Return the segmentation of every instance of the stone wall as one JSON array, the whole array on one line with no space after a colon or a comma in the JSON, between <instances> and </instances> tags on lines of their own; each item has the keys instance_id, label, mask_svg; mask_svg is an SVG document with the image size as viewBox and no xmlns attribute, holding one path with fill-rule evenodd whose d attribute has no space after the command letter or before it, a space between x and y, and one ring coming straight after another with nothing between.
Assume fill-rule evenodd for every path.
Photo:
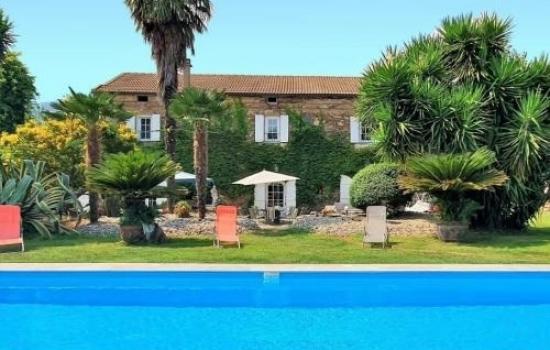
<instances>
[{"instance_id":1,"label":"stone wall","mask_svg":"<svg viewBox=\"0 0 550 350\"><path fill-rule=\"evenodd\" d=\"M300 113L315 124L323 122L328 132L349 133L349 118L354 115L354 97L340 97L330 96L322 97L314 96L310 97L306 96L277 96L278 100L277 105L270 105L266 100L264 96L230 96L230 97L241 100L249 112L250 123L254 123L254 114L262 114L266 116L280 115L285 113L289 109ZM127 110L137 115L146 114L162 114L162 106L159 99L153 94L139 94L142 96L148 96L149 102L138 102L137 99L138 94L119 94L116 99L123 104Z\"/></svg>"}]
</instances>

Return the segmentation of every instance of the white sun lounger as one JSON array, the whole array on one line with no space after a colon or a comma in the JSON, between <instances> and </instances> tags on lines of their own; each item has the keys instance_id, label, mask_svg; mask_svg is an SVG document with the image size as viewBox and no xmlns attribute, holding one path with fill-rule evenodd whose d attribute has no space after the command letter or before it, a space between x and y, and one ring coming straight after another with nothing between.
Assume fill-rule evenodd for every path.
<instances>
[{"instance_id":1,"label":"white sun lounger","mask_svg":"<svg viewBox=\"0 0 550 350\"><path fill-rule=\"evenodd\" d=\"M385 248L389 240L389 236L387 231L386 214L386 206L368 206L366 212L366 219L364 227L364 231L363 246L367 244L382 244L383 248Z\"/></svg>"}]
</instances>

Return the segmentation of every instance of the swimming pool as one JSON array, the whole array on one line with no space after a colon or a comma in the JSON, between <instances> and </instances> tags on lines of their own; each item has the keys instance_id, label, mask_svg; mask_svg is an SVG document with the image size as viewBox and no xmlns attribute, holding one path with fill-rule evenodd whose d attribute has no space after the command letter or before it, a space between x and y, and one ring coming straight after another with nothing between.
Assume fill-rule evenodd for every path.
<instances>
[{"instance_id":1,"label":"swimming pool","mask_svg":"<svg viewBox=\"0 0 550 350\"><path fill-rule=\"evenodd\" d=\"M181 272L0 272L0 349L80 349L191 349L457 349L482 350L505 349L548 349L550 345L550 272L397 272L339 273Z\"/></svg>"}]
</instances>

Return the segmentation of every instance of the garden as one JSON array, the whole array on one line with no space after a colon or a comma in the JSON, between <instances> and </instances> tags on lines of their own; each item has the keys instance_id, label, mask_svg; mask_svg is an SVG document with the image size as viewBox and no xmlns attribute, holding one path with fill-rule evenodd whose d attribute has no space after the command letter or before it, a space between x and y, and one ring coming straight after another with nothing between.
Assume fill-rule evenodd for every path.
<instances>
[{"instance_id":1,"label":"garden","mask_svg":"<svg viewBox=\"0 0 550 350\"><path fill-rule=\"evenodd\" d=\"M95 91L86 94L72 90L49 110L27 119L35 92L25 70L19 70L28 95L17 98L24 104L7 106L24 117L0 115L3 130L0 136L0 204L20 206L26 252L0 254L0 262L194 262L293 263L548 263L550 255L550 215L544 208L550 197L550 62L546 56L530 59L512 49L510 42L512 22L487 14L477 17L467 15L445 19L435 34L417 36L399 48L391 48L365 70L356 103L358 116L371 133L375 143L365 148L354 148L343 135L327 134L322 123L315 125L298 111L289 110L292 135L286 148L250 141L248 112L241 103L220 92L189 87L178 93L161 91L166 111L164 145L142 146L124 123L131 115L113 96ZM264 168L298 177L296 200L300 215L279 226L265 225L252 212L253 190L233 184L239 179ZM213 213L217 204L236 206L240 209L238 223L243 249L213 249L212 244L216 218ZM362 249L365 209L371 206L387 207L390 242L389 249ZM340 175L352 176L349 205L337 204ZM193 188L176 187L175 173L192 168L195 175ZM216 178L217 202L208 206L208 177ZM12 64L18 57L9 52L9 44L1 53L2 64ZM144 34L147 40L154 40L146 28ZM168 199L159 205L158 198Z\"/></svg>"}]
</instances>

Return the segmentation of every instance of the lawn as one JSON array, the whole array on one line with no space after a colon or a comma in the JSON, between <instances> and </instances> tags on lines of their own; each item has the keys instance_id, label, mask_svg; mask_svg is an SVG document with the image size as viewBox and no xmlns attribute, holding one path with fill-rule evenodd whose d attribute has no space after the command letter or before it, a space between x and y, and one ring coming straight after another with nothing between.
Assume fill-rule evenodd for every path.
<instances>
[{"instance_id":1,"label":"lawn","mask_svg":"<svg viewBox=\"0 0 550 350\"><path fill-rule=\"evenodd\" d=\"M239 250L235 248L216 249L212 247L212 241L208 239L191 238L172 240L162 245L128 246L116 240L80 237L76 236L55 238L51 240L31 239L26 241L27 250L24 254L16 253L0 253L0 262L129 262L186 263L550 263L550 213L546 213L526 232L502 235L486 233L471 243L443 243L434 238L409 238L396 237L392 238L392 247L385 250L378 248L362 248L360 234L344 238L301 232L284 231L279 233L269 232L242 235L243 248Z\"/></svg>"}]
</instances>

